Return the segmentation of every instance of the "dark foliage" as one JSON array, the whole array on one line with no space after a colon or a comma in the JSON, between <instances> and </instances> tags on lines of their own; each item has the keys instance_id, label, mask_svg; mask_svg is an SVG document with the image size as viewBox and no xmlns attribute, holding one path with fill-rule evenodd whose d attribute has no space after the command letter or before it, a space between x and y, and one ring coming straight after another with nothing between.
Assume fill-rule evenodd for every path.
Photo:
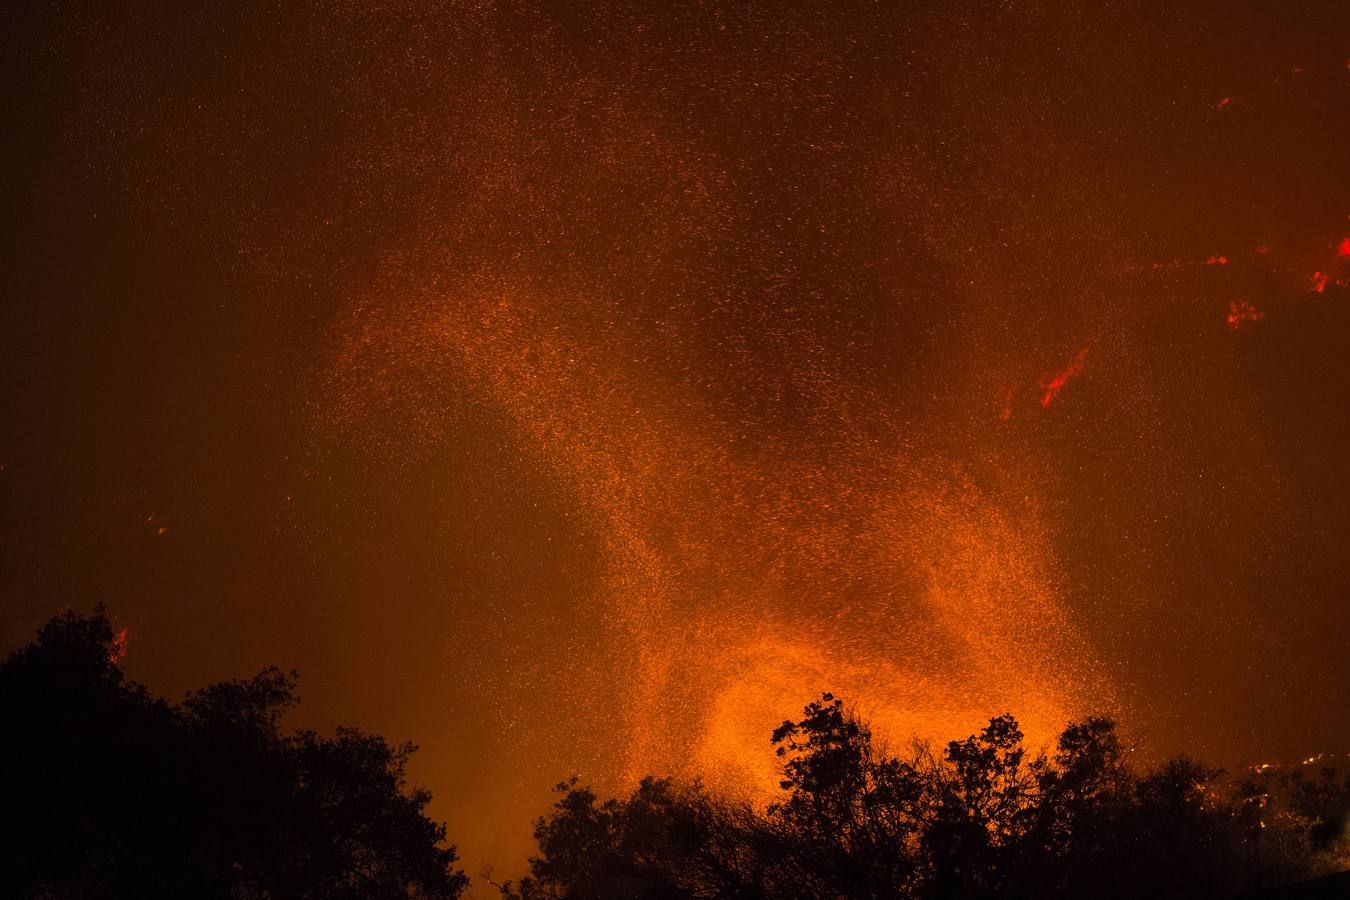
<instances>
[{"instance_id":1,"label":"dark foliage","mask_svg":"<svg viewBox=\"0 0 1350 900\"><path fill-rule=\"evenodd\" d=\"M285 733L280 728L281 715L296 702L294 677L271 667L249 680L210 685L173 706L125 679L117 662L121 651L101 608L89 619L69 612L49 621L35 643L14 652L0 668L4 814L0 832L0 896L22 898L192 897L197 898L455 898L468 880L454 868L455 850L444 843L444 828L423 814L430 795L405 786L405 767L412 745L391 747L382 737L344 728L330 739L311 732Z\"/></svg>"},{"instance_id":2,"label":"dark foliage","mask_svg":"<svg viewBox=\"0 0 1350 900\"><path fill-rule=\"evenodd\" d=\"M1001 715L977 733L936 750L920 742L896 756L838 699L827 694L771 734L782 768L781 795L763 809L715 796L700 785L648 778L626 799L603 800L574 781L560 786L553 812L535 823L538 850L526 878L501 890L517 900L716 897L723 898L1158 898L1334 896L1346 882L1325 875L1350 863L1350 779L1330 759L1293 767L1261 767L1238 779L1185 757L1140 771L1107 718L1070 723L1049 752L1029 753L1014 717ZM281 729L283 714L296 703L294 676L270 667L249 680L212 684L171 705L125 679L118 662L123 648L100 609L92 618L64 613L0 666L4 816L0 825L0 896L30 898L455 898L468 885L442 827L425 816L429 794L404 783L411 745L391 746L379 736L342 728L332 737Z\"/></svg>"},{"instance_id":3,"label":"dark foliage","mask_svg":"<svg viewBox=\"0 0 1350 900\"><path fill-rule=\"evenodd\" d=\"M839 700L827 694L795 722L785 722L771 737L783 762L782 798L762 811L711 797L699 786L646 779L628 800L599 801L591 791L566 783L551 814L535 824L539 851L528 877L502 891L517 898L686 897L771 898L1152 898L1240 897L1346 865L1350 854L1344 827L1350 807L1350 781L1328 768L1316 778L1268 769L1238 781L1188 758L1174 759L1150 771L1135 771L1111 721L1097 717L1067 726L1051 753L1029 755L1015 719L1000 715L976 735L949 743L939 755L920 743L903 759L889 753Z\"/></svg>"}]
</instances>

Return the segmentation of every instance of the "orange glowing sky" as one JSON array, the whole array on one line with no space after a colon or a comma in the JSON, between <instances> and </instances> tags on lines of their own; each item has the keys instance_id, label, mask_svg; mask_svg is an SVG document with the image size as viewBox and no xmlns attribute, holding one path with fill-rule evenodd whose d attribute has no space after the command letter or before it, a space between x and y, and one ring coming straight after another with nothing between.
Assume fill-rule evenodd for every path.
<instances>
[{"instance_id":1,"label":"orange glowing sky","mask_svg":"<svg viewBox=\"0 0 1350 900\"><path fill-rule=\"evenodd\" d=\"M956 737L1009 710L1042 742L1072 714L1111 711L1154 753L1182 750L1220 760L1297 758L1350 745L1350 683L1345 535L1350 534L1350 116L1350 20L1331 0L1291 12L1251 3L1118 5L943 3L928 11L851 3L827 13L796 4L719 5L303 2L178 7L153 1L129 7L75 4L5 12L10 233L3 375L3 636L14 646L59 607L109 602L128 673L167 694L276 663L302 671L299 725L353 723L422 745L415 763L469 868L515 872L552 784L575 772L605 792L669 770L760 798L775 780L768 732L823 689L852 698L891 740Z\"/></svg>"}]
</instances>

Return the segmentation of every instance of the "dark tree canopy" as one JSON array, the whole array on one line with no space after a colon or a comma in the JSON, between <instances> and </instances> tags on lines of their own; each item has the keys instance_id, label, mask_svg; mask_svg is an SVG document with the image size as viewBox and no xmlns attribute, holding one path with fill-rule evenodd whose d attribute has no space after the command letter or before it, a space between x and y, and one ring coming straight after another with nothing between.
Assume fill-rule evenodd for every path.
<instances>
[{"instance_id":1,"label":"dark tree canopy","mask_svg":"<svg viewBox=\"0 0 1350 900\"><path fill-rule=\"evenodd\" d=\"M786 722L771 736L783 765L782 798L762 810L713 798L698 786L648 779L626 800L600 800L589 790L566 783L551 814L535 824L539 852L526 879L503 890L516 898L913 898L919 900L974 898L1180 898L1243 897L1350 865L1345 825L1350 809L1350 780L1328 769L1314 780L1295 772L1234 779L1183 756L1142 772L1133 767L1112 721L1100 717L1069 724L1050 753L1029 754L1013 716L994 717L982 731L936 752L918 742L904 758L891 754L841 701L828 694L807 706L802 720ZM1331 891L1345 882L1323 881Z\"/></svg>"},{"instance_id":2,"label":"dark tree canopy","mask_svg":"<svg viewBox=\"0 0 1350 900\"><path fill-rule=\"evenodd\" d=\"M455 898L467 884L441 826L424 815L430 794L405 783L405 767L413 745L390 746L381 736L340 728L335 737L280 729L282 714L296 702L295 676L270 667L248 680L209 685L174 706L125 679L119 666L120 648L107 618L99 608L91 618L67 612L42 627L37 642L13 653L0 667L0 718L5 724L0 760L6 809L0 834L0 896L54 898L172 897L217 898Z\"/></svg>"},{"instance_id":3,"label":"dark tree canopy","mask_svg":"<svg viewBox=\"0 0 1350 900\"><path fill-rule=\"evenodd\" d=\"M1330 764L1264 768L1236 778L1184 756L1150 769L1138 767L1108 718L1070 723L1047 752L1030 751L1013 716L997 716L977 733L937 750L919 741L899 755L874 738L867 724L838 698L826 694L769 737L782 766L781 795L763 808L717 796L700 785L647 777L626 799L602 799L575 781L559 785L557 803L534 827L538 851L525 878L500 890L515 900L886 898L942 900L1343 896L1347 883L1332 876L1305 888L1294 883L1350 867L1350 775ZM405 782L406 765L415 748L351 728L331 736L282 729L283 715L297 702L295 676L271 667L246 680L208 685L173 705L125 678L119 664L124 646L99 608L91 618L65 612L0 666L1 765L5 815L0 818L0 898L193 897L235 900L459 897L468 884L442 827L425 815L430 794Z\"/></svg>"}]
</instances>

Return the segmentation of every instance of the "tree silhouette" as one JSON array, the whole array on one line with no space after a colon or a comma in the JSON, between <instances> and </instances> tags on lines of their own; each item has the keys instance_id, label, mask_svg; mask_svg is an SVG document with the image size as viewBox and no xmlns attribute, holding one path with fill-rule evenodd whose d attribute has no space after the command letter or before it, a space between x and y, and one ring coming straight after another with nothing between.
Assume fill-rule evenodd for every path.
<instances>
[{"instance_id":1,"label":"tree silhouette","mask_svg":"<svg viewBox=\"0 0 1350 900\"><path fill-rule=\"evenodd\" d=\"M778 757L784 760L784 779L780 782L788 797L770 807L768 814L794 859L792 883L807 892L863 897L877 893L902 896L921 875L916 856L918 839L934 816L928 782L914 761L904 763L881 752L864 723L846 713L842 700L827 694L807 706L801 722L786 722L771 735Z\"/></svg>"},{"instance_id":2,"label":"tree silhouette","mask_svg":"<svg viewBox=\"0 0 1350 900\"><path fill-rule=\"evenodd\" d=\"M1092 718L1066 726L1051 753L1029 754L1013 716L997 716L975 735L948 743L940 756L920 741L901 759L876 742L865 722L827 693L771 735L782 764L782 797L760 811L713 798L698 786L646 778L628 799L603 800L574 782L560 786L561 798L534 829L540 852L520 886L503 885L505 895L518 898L679 897L797 898L1192 898L1245 896L1265 883L1283 884L1350 862L1343 826L1350 782L1329 770L1316 780L1290 775L1233 782L1220 771L1181 756L1142 774L1134 770L1110 719ZM1265 845L1279 844L1279 859L1252 865L1253 851L1261 834Z\"/></svg>"},{"instance_id":3,"label":"tree silhouette","mask_svg":"<svg viewBox=\"0 0 1350 900\"><path fill-rule=\"evenodd\" d=\"M13 653L0 667L0 719L6 724L0 759L6 810L0 834L0 896L78 898L174 896L212 898L455 898L468 882L453 866L456 851L444 843L444 827L425 817L428 792L406 787L405 770L413 745L391 746L380 736L343 728L331 739L311 732L285 733L279 725L284 712L296 703L295 676L270 667L251 679L212 685L190 694L181 705L169 704L124 679L116 637L100 606L90 618L67 612L44 625L36 642Z\"/></svg>"},{"instance_id":4,"label":"tree silhouette","mask_svg":"<svg viewBox=\"0 0 1350 900\"><path fill-rule=\"evenodd\" d=\"M781 764L781 795L761 808L710 794L701 784L646 777L626 799L603 799L574 780L558 787L558 801L534 826L538 852L520 883L499 886L513 900L629 898L909 898L1161 898L1342 896L1347 883L1334 877L1299 886L1295 881L1350 867L1350 777L1334 766L1261 767L1238 779L1184 756L1136 770L1110 719L1070 722L1049 752L1029 752L1015 718L1005 714L939 752L919 740L896 756L843 701L826 693L769 736ZM391 745L380 736L341 727L332 737L281 728L284 715L296 702L296 676L271 666L249 679L210 684L173 705L125 679L119 663L124 647L99 607L91 618L64 612L0 666L0 767L6 816L0 817L0 896L43 898L191 897L254 900L273 898L456 898L467 884L441 826L425 816L430 794L405 782L412 744Z\"/></svg>"},{"instance_id":5,"label":"tree silhouette","mask_svg":"<svg viewBox=\"0 0 1350 900\"><path fill-rule=\"evenodd\" d=\"M520 900L548 898L668 898L705 897L750 898L767 896L764 862L775 857L772 846L775 839L747 806L715 800L697 784L678 786L671 780L646 778L627 800L598 801L593 791L576 787L575 781L558 785L559 797L550 816L539 819L534 829L540 855L530 860L530 874L517 885L501 885L503 895Z\"/></svg>"}]
</instances>

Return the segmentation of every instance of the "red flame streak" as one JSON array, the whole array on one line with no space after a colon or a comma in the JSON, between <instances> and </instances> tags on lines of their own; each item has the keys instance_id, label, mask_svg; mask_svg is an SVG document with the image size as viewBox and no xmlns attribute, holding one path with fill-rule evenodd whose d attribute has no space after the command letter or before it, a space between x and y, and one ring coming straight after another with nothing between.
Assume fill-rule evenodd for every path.
<instances>
[{"instance_id":1,"label":"red flame streak","mask_svg":"<svg viewBox=\"0 0 1350 900\"><path fill-rule=\"evenodd\" d=\"M117 664L125 657L127 650L128 630L124 627L114 639L112 643L112 647L108 655L108 659L111 664Z\"/></svg>"},{"instance_id":2,"label":"red flame streak","mask_svg":"<svg viewBox=\"0 0 1350 900\"><path fill-rule=\"evenodd\" d=\"M1249 302L1245 300L1230 301L1229 312L1226 318L1226 322L1231 329L1236 330L1242 327L1245 323L1258 321L1263 318L1265 314L1257 309Z\"/></svg>"},{"instance_id":3,"label":"red flame streak","mask_svg":"<svg viewBox=\"0 0 1350 900\"><path fill-rule=\"evenodd\" d=\"M1327 275L1319 271L1313 273L1312 280L1312 291L1316 293L1324 293L1328 279Z\"/></svg>"},{"instance_id":4,"label":"red flame streak","mask_svg":"<svg viewBox=\"0 0 1350 900\"><path fill-rule=\"evenodd\" d=\"M1218 110L1222 110L1228 107L1232 102L1232 96L1226 96L1214 107Z\"/></svg>"},{"instance_id":5,"label":"red flame streak","mask_svg":"<svg viewBox=\"0 0 1350 900\"><path fill-rule=\"evenodd\" d=\"M1211 266L1221 266L1226 265L1229 261L1227 257L1222 255L1212 255L1206 259L1205 264Z\"/></svg>"},{"instance_id":6,"label":"red flame streak","mask_svg":"<svg viewBox=\"0 0 1350 900\"><path fill-rule=\"evenodd\" d=\"M1346 237L1339 243L1337 250L1337 257L1350 257L1350 237Z\"/></svg>"},{"instance_id":7,"label":"red flame streak","mask_svg":"<svg viewBox=\"0 0 1350 900\"><path fill-rule=\"evenodd\" d=\"M1083 372L1085 359L1089 349L1085 347L1079 351L1071 362L1063 369L1051 378L1041 380L1041 386L1046 389L1041 400L1041 405L1047 408L1060 391L1070 379L1079 375Z\"/></svg>"}]
</instances>

